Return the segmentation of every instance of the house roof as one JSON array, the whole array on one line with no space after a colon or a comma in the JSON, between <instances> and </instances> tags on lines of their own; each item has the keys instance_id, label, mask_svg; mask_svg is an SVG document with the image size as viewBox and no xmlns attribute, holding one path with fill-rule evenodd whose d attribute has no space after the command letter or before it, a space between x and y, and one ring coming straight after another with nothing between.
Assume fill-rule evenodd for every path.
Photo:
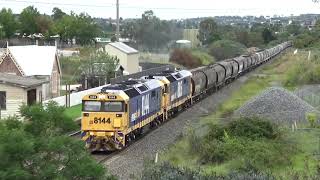
<instances>
[{"instance_id":1,"label":"house roof","mask_svg":"<svg viewBox=\"0 0 320 180\"><path fill-rule=\"evenodd\" d=\"M56 58L56 54L57 50L55 46L44 46L31 45L27 46L10 46L8 47L10 52L14 59L18 64L21 68L25 76L40 75L51 75L54 63Z\"/></svg>"},{"instance_id":2,"label":"house roof","mask_svg":"<svg viewBox=\"0 0 320 180\"><path fill-rule=\"evenodd\" d=\"M111 43L107 44L109 45L120 50L121 51L127 54L135 54L139 52L135 49L121 42L113 42L115 43Z\"/></svg>"},{"instance_id":3,"label":"house roof","mask_svg":"<svg viewBox=\"0 0 320 180\"><path fill-rule=\"evenodd\" d=\"M0 84L8 84L19 87L26 88L34 87L39 86L45 83L47 83L50 81L46 80L41 80L29 77L24 77L11 74L1 73L0 74Z\"/></svg>"}]
</instances>

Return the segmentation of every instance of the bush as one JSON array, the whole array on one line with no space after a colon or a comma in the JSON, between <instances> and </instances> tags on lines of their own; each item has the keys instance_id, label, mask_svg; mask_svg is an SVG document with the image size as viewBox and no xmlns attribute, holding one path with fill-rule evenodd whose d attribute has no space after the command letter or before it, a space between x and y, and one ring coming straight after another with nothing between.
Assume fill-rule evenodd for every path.
<instances>
[{"instance_id":1,"label":"bush","mask_svg":"<svg viewBox=\"0 0 320 180\"><path fill-rule=\"evenodd\" d=\"M193 50L192 53L192 54L195 58L200 59L202 65L208 65L214 63L215 61L214 57L213 57L207 53L202 51L197 50Z\"/></svg>"},{"instance_id":2,"label":"bush","mask_svg":"<svg viewBox=\"0 0 320 180\"><path fill-rule=\"evenodd\" d=\"M27 121L20 121L15 117L11 117L0 122L0 179L115 179L108 174L102 165L97 163L88 153L83 142L67 136L63 134L73 126L67 123L73 122L65 118L62 113L64 109L58 106L54 103L49 103L46 108L40 105L36 105L28 107L24 105L21 110L23 115Z\"/></svg>"},{"instance_id":3,"label":"bush","mask_svg":"<svg viewBox=\"0 0 320 180\"><path fill-rule=\"evenodd\" d=\"M200 156L200 163L205 164L212 164L210 163L218 164L230 161L235 161L238 163L233 163L232 169L236 170L245 171L247 172L252 170L257 171L262 171L269 170L275 167L290 164L291 157L296 151L295 146L284 141L278 128L270 122L254 118L244 118L231 122L226 125L212 125L210 128L208 133L201 142L201 147L199 152Z\"/></svg>"},{"instance_id":4,"label":"bush","mask_svg":"<svg viewBox=\"0 0 320 180\"><path fill-rule=\"evenodd\" d=\"M320 67L319 60L318 56L314 55L311 60L304 60L307 58L299 56L295 57L292 57L291 61L293 61L293 63L292 68L287 71L285 76L284 85L288 87L293 86L308 84L319 84L320 82Z\"/></svg>"},{"instance_id":5,"label":"bush","mask_svg":"<svg viewBox=\"0 0 320 180\"><path fill-rule=\"evenodd\" d=\"M57 103L53 102L49 102L45 108L42 104L38 104L31 106L23 105L20 109L21 116L22 116L28 120L28 122L26 125L26 130L34 135L53 134L61 134L69 132L76 129L77 127L76 123L70 118L64 114L65 108L61 106L58 106Z\"/></svg>"},{"instance_id":6,"label":"bush","mask_svg":"<svg viewBox=\"0 0 320 180\"><path fill-rule=\"evenodd\" d=\"M310 124L311 127L314 128L315 128L315 126L317 119L317 114L315 113L306 113L306 118Z\"/></svg>"},{"instance_id":7,"label":"bush","mask_svg":"<svg viewBox=\"0 0 320 180\"><path fill-rule=\"evenodd\" d=\"M170 58L170 62L173 62L183 66L187 68L193 68L201 66L201 61L200 59L196 57L191 54L190 50L184 49L175 49L171 54Z\"/></svg>"},{"instance_id":8,"label":"bush","mask_svg":"<svg viewBox=\"0 0 320 180\"><path fill-rule=\"evenodd\" d=\"M223 175L209 174L203 174L198 170L192 170L184 168L181 168L175 167L170 164L166 162L163 163L158 165L153 164L149 164L145 165L144 171L143 171L141 179L144 180L150 180L148 179L157 180L213 180L211 179L218 180L269 180L273 180L276 178L270 174L268 174L260 172L253 172L253 171L245 173L239 172L232 172L226 175L222 176Z\"/></svg>"},{"instance_id":9,"label":"bush","mask_svg":"<svg viewBox=\"0 0 320 180\"><path fill-rule=\"evenodd\" d=\"M248 138L253 140L258 139L264 138L269 139L274 139L279 136L280 133L276 126L268 121L257 118L242 118L240 119L232 122L227 126L227 130L232 136Z\"/></svg>"},{"instance_id":10,"label":"bush","mask_svg":"<svg viewBox=\"0 0 320 180\"><path fill-rule=\"evenodd\" d=\"M246 48L244 45L237 42L232 41L228 40L219 40L210 45L209 49L209 53L217 59L218 61L226 59L235 57L240 55L244 53L246 49Z\"/></svg>"}]
</instances>

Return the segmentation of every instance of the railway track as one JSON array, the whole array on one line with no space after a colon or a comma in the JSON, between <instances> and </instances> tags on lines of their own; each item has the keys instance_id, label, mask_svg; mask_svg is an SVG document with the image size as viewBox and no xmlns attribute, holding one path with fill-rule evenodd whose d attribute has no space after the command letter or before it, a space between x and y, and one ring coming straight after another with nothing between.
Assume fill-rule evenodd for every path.
<instances>
[{"instance_id":1,"label":"railway track","mask_svg":"<svg viewBox=\"0 0 320 180\"><path fill-rule=\"evenodd\" d=\"M73 132L67 135L70 137L72 137L77 136L81 134L81 131L80 130Z\"/></svg>"},{"instance_id":2,"label":"railway track","mask_svg":"<svg viewBox=\"0 0 320 180\"><path fill-rule=\"evenodd\" d=\"M126 153L126 152L130 150L131 149L127 147L121 150L110 152L93 152L92 155L93 157L98 163L103 164L110 164L119 158L121 158L121 155ZM142 135L138 137L127 146L131 146L133 144L139 144L139 141L142 141L146 135L159 127L167 123L169 121L164 121L166 122L162 123L154 128L150 129L149 128L145 128L146 130ZM81 131L80 130L69 134L70 137L76 137L80 138ZM196 103L192 104L189 108L195 105L203 100L202 98L201 100ZM181 111L179 114L183 112L185 111ZM273 57L272 59L276 58L277 57ZM174 115L177 116L178 114ZM232 83L231 81L230 83ZM174 118L173 116L172 118Z\"/></svg>"}]
</instances>

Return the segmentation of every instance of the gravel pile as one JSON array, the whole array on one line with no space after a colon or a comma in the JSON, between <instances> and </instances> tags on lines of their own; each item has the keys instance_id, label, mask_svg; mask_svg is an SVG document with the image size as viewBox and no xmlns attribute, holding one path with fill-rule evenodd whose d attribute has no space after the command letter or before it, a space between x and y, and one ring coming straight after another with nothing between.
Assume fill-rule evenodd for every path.
<instances>
[{"instance_id":1,"label":"gravel pile","mask_svg":"<svg viewBox=\"0 0 320 180\"><path fill-rule=\"evenodd\" d=\"M299 122L303 123L307 122L305 116L307 112L314 112L318 113L315 108L310 105L304 101L294 94L282 88L273 87L266 90L259 95L255 97L250 100L235 112L235 116L248 117L252 117L257 116L262 118L266 118L274 121L277 123L288 123Z\"/></svg>"}]
</instances>

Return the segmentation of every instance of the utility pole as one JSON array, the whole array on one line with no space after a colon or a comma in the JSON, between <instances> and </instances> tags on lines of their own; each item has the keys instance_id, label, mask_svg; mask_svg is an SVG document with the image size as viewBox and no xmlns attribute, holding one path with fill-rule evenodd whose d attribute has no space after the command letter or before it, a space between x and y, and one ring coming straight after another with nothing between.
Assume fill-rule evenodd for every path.
<instances>
[{"instance_id":1,"label":"utility pole","mask_svg":"<svg viewBox=\"0 0 320 180\"><path fill-rule=\"evenodd\" d=\"M116 39L118 43L119 41L120 35L119 20L119 0L117 0L116 6L117 8L117 17L116 24L117 22L116 29Z\"/></svg>"}]
</instances>

